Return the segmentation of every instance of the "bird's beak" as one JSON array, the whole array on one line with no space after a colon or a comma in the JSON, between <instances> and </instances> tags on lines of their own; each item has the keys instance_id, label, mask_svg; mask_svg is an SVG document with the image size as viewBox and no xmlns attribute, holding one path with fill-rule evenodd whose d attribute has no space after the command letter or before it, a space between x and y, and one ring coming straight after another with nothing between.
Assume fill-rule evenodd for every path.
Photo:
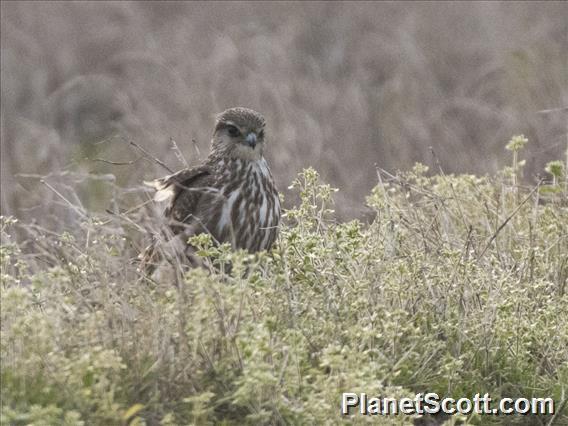
<instances>
[{"instance_id":1,"label":"bird's beak","mask_svg":"<svg viewBox=\"0 0 568 426\"><path fill-rule=\"evenodd\" d=\"M254 149L257 143L257 137L256 133L252 132L248 134L245 139L246 143L253 149Z\"/></svg>"}]
</instances>

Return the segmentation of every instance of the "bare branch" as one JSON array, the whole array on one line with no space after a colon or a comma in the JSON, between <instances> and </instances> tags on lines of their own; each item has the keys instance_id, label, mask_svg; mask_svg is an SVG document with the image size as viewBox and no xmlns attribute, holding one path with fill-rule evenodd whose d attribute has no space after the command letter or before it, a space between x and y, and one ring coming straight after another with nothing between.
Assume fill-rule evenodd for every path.
<instances>
[{"instance_id":1,"label":"bare branch","mask_svg":"<svg viewBox=\"0 0 568 426\"><path fill-rule=\"evenodd\" d=\"M86 158L87 160L97 162L102 162L107 164L123 166L121 165L130 165L134 164L144 157L141 156L137 158L137 159L125 162L116 162L100 158L93 158L95 159Z\"/></svg>"},{"instance_id":2,"label":"bare branch","mask_svg":"<svg viewBox=\"0 0 568 426\"><path fill-rule=\"evenodd\" d=\"M165 163L156 157L153 156L149 153L143 148L134 142L129 140L129 144L135 147L139 150L148 158L152 160L164 168L171 173L174 173L174 171L168 167Z\"/></svg>"},{"instance_id":3,"label":"bare branch","mask_svg":"<svg viewBox=\"0 0 568 426\"><path fill-rule=\"evenodd\" d=\"M189 165L183 154L175 141L171 136L170 138L170 142L172 145L172 151L173 149L178 159L185 167L185 168L189 168Z\"/></svg>"},{"instance_id":4,"label":"bare branch","mask_svg":"<svg viewBox=\"0 0 568 426\"><path fill-rule=\"evenodd\" d=\"M491 244L497 237L500 232L507 224L516 214L520 209L530 198L540 187L542 179L533 189L528 195L517 207L505 220L498 228L492 236L479 256L477 260L481 259Z\"/></svg>"},{"instance_id":5,"label":"bare branch","mask_svg":"<svg viewBox=\"0 0 568 426\"><path fill-rule=\"evenodd\" d=\"M201 154L198 145L197 141L194 139L192 139L192 144L197 154L199 161L201 158Z\"/></svg>"},{"instance_id":6,"label":"bare branch","mask_svg":"<svg viewBox=\"0 0 568 426\"><path fill-rule=\"evenodd\" d=\"M87 216L81 209L72 203L66 198L58 191L52 186L48 183L42 178L41 177L40 182L47 187L53 192L60 198L66 202L73 210L81 216L81 217L86 218Z\"/></svg>"}]
</instances>

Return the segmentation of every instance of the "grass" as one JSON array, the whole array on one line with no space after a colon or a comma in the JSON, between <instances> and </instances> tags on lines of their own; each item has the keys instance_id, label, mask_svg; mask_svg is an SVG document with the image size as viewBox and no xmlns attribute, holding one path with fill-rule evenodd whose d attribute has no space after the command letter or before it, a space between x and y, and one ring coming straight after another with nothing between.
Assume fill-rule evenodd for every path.
<instances>
[{"instance_id":1,"label":"grass","mask_svg":"<svg viewBox=\"0 0 568 426\"><path fill-rule=\"evenodd\" d=\"M487 392L494 398L552 396L559 411L555 417L454 417L451 423L566 425L568 343L566 282L568 274L566 147L566 2L264 3L213 2L1 2L1 97L0 192L2 292L1 337L2 424L275 424L363 423L370 419L338 417L342 391L405 397L425 390L455 397ZM183 274L174 267L152 281L138 273L135 259L159 225L140 183L164 174L164 169L130 141L176 170L184 165L182 150L193 164L206 155L214 114L237 104L262 111L269 123L269 160L288 213L275 250L254 257L213 246L203 237L197 238L206 267ZM412 417L380 418L381 423L412 423ZM503 150L503 141L517 131L528 136L514 138ZM375 165L408 171L389 174ZM222 268L228 259L234 264L230 274Z\"/></svg>"},{"instance_id":2,"label":"grass","mask_svg":"<svg viewBox=\"0 0 568 426\"><path fill-rule=\"evenodd\" d=\"M409 169L416 161L433 166L431 147L446 173L494 174L510 161L502 142L520 131L532 141L527 147L525 174L533 183L551 158L560 158L565 147L568 89L565 57L567 2L365 2L357 3L235 2L17 2L1 2L2 120L0 171L3 184L0 214L29 220L67 214L56 207L57 197L29 174L44 176L60 170L76 173L113 174L120 186L131 188L164 172L156 164L139 161L132 167L113 167L106 163L86 161L85 157L125 162L137 160L139 153L127 144L133 140L177 170L181 166L169 138L173 138L192 162L197 161L195 147L206 157L215 115L231 106L248 106L267 116L270 164L279 187L293 206L296 199L286 188L300 171L313 165L325 181L342 190L337 194L335 209L343 219L359 218L366 197L376 183L375 164L388 170ZM99 191L97 203L89 203L86 189L77 195L89 210L105 210L113 194Z\"/></svg>"},{"instance_id":3,"label":"grass","mask_svg":"<svg viewBox=\"0 0 568 426\"><path fill-rule=\"evenodd\" d=\"M72 213L75 218L61 235L35 224L2 218L1 368L2 390L1 424L105 425L114 424L313 424L362 423L372 419L339 416L342 391L397 397L428 391L456 398L487 392L493 397L552 397L556 400L557 416L466 416L450 418L448 423L561 425L568 421L566 406L568 383L568 216L566 166L562 161L549 163L547 179L534 188L518 185L524 138L518 137L507 146L514 152L513 166L493 176L432 174L424 164L394 175L378 170L378 183L366 200L369 210L368 221L336 222L332 209L336 191L311 168L300 173L289 190L301 199L297 206L287 210L277 245L272 252L253 255L213 246L206 236L193 239L206 266L155 280L140 275L133 261L146 238L148 212L144 208L121 214ZM381 424L413 424L412 416L381 417ZM234 264L229 275L222 267L228 260Z\"/></svg>"}]
</instances>

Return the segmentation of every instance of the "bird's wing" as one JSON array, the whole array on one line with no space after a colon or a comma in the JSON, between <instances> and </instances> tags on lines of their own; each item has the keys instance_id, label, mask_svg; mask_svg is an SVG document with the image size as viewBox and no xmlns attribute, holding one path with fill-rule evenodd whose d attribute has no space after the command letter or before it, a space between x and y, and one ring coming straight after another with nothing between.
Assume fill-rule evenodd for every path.
<instances>
[{"instance_id":1,"label":"bird's wing","mask_svg":"<svg viewBox=\"0 0 568 426\"><path fill-rule=\"evenodd\" d=\"M209 166L204 165L181 170L171 175L149 182L144 182L148 185L156 189L154 200L159 202L164 201L169 201L165 214L170 217L178 221L183 221L184 217L192 214L202 193L210 184L212 180L212 172Z\"/></svg>"}]
</instances>

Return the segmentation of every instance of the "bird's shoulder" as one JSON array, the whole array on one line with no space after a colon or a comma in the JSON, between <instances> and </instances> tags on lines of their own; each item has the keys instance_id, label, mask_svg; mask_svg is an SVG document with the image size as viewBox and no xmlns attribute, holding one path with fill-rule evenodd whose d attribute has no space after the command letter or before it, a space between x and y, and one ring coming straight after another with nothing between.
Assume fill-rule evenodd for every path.
<instances>
[{"instance_id":1,"label":"bird's shoulder","mask_svg":"<svg viewBox=\"0 0 568 426\"><path fill-rule=\"evenodd\" d=\"M153 187L156 191L154 198L155 201L165 201L169 199L173 199L185 188L190 188L201 184L212 176L213 171L207 163L200 165L184 169L177 172L149 182L145 182L148 186Z\"/></svg>"},{"instance_id":2,"label":"bird's shoulder","mask_svg":"<svg viewBox=\"0 0 568 426\"><path fill-rule=\"evenodd\" d=\"M166 186L173 185L190 185L196 181L210 176L213 174L213 170L209 164L202 164L200 165L184 169L160 179L159 180L162 184Z\"/></svg>"},{"instance_id":3,"label":"bird's shoulder","mask_svg":"<svg viewBox=\"0 0 568 426\"><path fill-rule=\"evenodd\" d=\"M164 201L168 202L165 212L165 216L169 217L177 222L185 222L185 217L194 213L203 194L208 192L215 181L214 170L210 164L204 163L204 164L184 169L172 174L153 181L148 184L156 189L154 200L159 202Z\"/></svg>"}]
</instances>

